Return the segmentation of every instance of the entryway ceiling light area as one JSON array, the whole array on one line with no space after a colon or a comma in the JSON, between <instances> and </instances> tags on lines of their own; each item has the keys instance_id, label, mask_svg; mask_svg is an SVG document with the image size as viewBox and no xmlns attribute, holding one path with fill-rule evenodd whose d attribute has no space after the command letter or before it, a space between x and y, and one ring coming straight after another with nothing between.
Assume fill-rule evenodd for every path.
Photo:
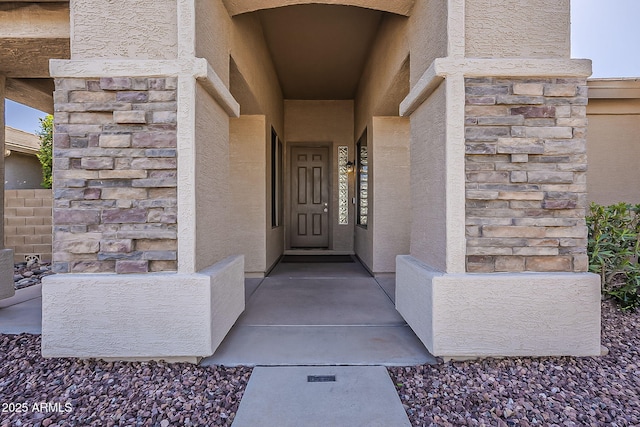
<instances>
[{"instance_id":1,"label":"entryway ceiling light area","mask_svg":"<svg viewBox=\"0 0 640 427\"><path fill-rule=\"evenodd\" d=\"M374 41L384 12L356 7L314 4L283 7L259 11L265 37L278 75L285 99L304 99L311 100L326 99L341 100L354 98L371 46Z\"/></svg>"}]
</instances>

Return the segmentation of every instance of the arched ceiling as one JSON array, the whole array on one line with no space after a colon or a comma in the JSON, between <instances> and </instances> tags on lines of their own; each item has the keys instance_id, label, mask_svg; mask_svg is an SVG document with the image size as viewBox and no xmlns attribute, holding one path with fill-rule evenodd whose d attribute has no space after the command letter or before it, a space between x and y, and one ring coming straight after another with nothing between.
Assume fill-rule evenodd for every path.
<instances>
[{"instance_id":1,"label":"arched ceiling","mask_svg":"<svg viewBox=\"0 0 640 427\"><path fill-rule=\"evenodd\" d=\"M355 7L319 5L315 4L277 8L259 11L265 38L278 75L285 99L353 99L371 47L374 41L384 14L383 12Z\"/></svg>"},{"instance_id":2,"label":"arched ceiling","mask_svg":"<svg viewBox=\"0 0 640 427\"><path fill-rule=\"evenodd\" d=\"M309 4L318 4L337 5L354 6L387 12L407 16L409 16L416 0L223 0L224 5L231 16L260 10L276 8L286 6Z\"/></svg>"}]
</instances>

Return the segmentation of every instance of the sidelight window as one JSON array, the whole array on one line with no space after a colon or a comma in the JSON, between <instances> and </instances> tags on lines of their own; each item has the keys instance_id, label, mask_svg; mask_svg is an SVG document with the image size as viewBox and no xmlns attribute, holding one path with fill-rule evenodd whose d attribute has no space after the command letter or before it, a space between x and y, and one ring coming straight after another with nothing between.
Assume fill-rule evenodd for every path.
<instances>
[{"instance_id":1,"label":"sidelight window","mask_svg":"<svg viewBox=\"0 0 640 427\"><path fill-rule=\"evenodd\" d=\"M368 158L367 135L366 128L363 134L358 141L357 146L357 175L356 179L357 185L357 224L365 228L368 226L368 197L369 183L368 179L369 175L368 166Z\"/></svg>"}]
</instances>

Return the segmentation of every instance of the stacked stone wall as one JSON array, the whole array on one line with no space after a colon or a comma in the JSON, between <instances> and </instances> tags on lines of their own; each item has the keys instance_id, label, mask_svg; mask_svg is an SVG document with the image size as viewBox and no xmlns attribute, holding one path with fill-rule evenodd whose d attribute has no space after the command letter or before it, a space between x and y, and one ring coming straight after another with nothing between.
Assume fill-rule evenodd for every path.
<instances>
[{"instance_id":1,"label":"stacked stone wall","mask_svg":"<svg viewBox=\"0 0 640 427\"><path fill-rule=\"evenodd\" d=\"M177 78L101 78L97 79L56 79L54 149L53 258L55 271L59 273L74 272L144 273L150 271L175 271L177 261L177 193L176 112Z\"/></svg>"},{"instance_id":2,"label":"stacked stone wall","mask_svg":"<svg viewBox=\"0 0 640 427\"><path fill-rule=\"evenodd\" d=\"M466 214L467 272L541 271L586 271L588 266L585 218L586 198L586 118L587 88L585 79L536 79L466 78L466 87Z\"/></svg>"}]
</instances>

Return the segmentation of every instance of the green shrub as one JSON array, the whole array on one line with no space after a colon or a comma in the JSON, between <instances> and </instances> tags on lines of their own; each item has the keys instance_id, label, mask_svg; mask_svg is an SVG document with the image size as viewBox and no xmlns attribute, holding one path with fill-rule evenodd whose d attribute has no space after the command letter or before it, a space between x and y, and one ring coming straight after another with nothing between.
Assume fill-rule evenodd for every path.
<instances>
[{"instance_id":1,"label":"green shrub","mask_svg":"<svg viewBox=\"0 0 640 427\"><path fill-rule=\"evenodd\" d=\"M40 140L41 146L37 156L41 164L43 179L41 185L44 188L52 188L52 159L53 137L53 115L48 115L40 119L40 128L36 133Z\"/></svg>"},{"instance_id":2,"label":"green shrub","mask_svg":"<svg viewBox=\"0 0 640 427\"><path fill-rule=\"evenodd\" d=\"M640 231L640 205L634 205L622 203L609 206L603 206L592 203L587 217L588 237L589 271L600 275L603 294L614 298L621 306L623 310L636 309L640 304L640 266L637 259L640 254L640 242L638 238Z\"/></svg>"}]
</instances>

